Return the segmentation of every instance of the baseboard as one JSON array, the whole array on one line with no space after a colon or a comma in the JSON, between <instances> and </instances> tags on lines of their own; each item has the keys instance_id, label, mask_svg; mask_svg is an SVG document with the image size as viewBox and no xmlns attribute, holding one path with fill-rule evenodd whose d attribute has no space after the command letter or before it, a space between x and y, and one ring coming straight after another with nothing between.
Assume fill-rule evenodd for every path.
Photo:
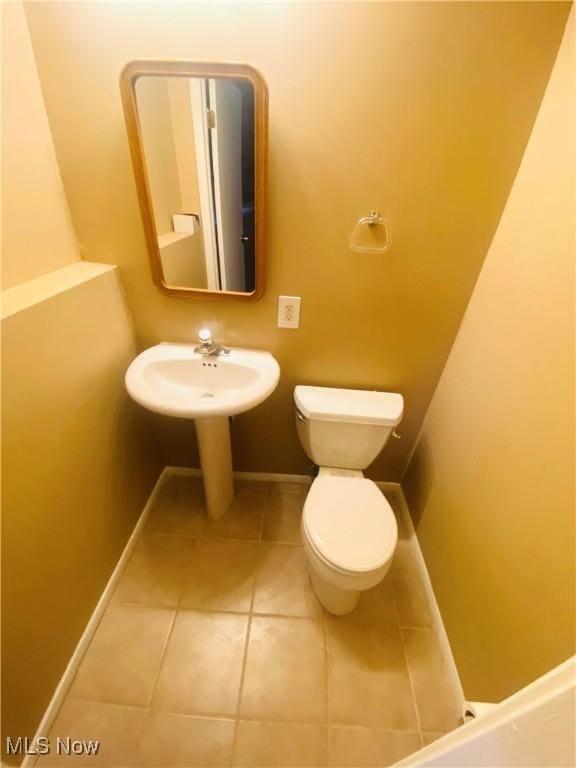
<instances>
[{"instance_id":1,"label":"baseboard","mask_svg":"<svg viewBox=\"0 0 576 768\"><path fill-rule=\"evenodd\" d=\"M202 477L202 473L201 469L197 468L184 467L180 466L166 466L163 472L166 476L189 477L200 478Z\"/></svg>"},{"instance_id":2,"label":"baseboard","mask_svg":"<svg viewBox=\"0 0 576 768\"><path fill-rule=\"evenodd\" d=\"M398 494L401 490L400 483L396 482L380 481L375 481L376 486L381 490L386 493L386 492L391 493Z\"/></svg>"},{"instance_id":3,"label":"baseboard","mask_svg":"<svg viewBox=\"0 0 576 768\"><path fill-rule=\"evenodd\" d=\"M310 485L312 480L310 475L280 473L239 471L234 471L233 474L236 479L241 480L259 482L277 482L294 483L306 485ZM167 466L164 471L169 475L187 477L202 477L201 469L178 466ZM396 482L375 481L376 485L385 492L399 492L401 488L400 484Z\"/></svg>"},{"instance_id":4,"label":"baseboard","mask_svg":"<svg viewBox=\"0 0 576 768\"><path fill-rule=\"evenodd\" d=\"M264 482L291 483L297 484L310 485L312 480L310 476L306 475L287 474L277 473L264 473L254 472L234 471L234 477L239 480L252 481L258 482L260 481Z\"/></svg>"},{"instance_id":5,"label":"baseboard","mask_svg":"<svg viewBox=\"0 0 576 768\"><path fill-rule=\"evenodd\" d=\"M306 475L275 473L239 471L233 471L234 478L241 481L268 482L283 482L310 485L311 481L310 476ZM201 477L201 470L197 468L193 468L173 466L168 466L165 471L168 475L177 476Z\"/></svg>"},{"instance_id":6,"label":"baseboard","mask_svg":"<svg viewBox=\"0 0 576 768\"><path fill-rule=\"evenodd\" d=\"M164 478L171 473L166 468L161 473L131 534L119 559L94 610L59 682L48 706L37 729L33 743L41 736L47 736L60 709L78 668L110 600L127 562L134 548L137 539L149 513L157 497ZM36 755L27 755L21 764L21 768L30 768L36 759Z\"/></svg>"},{"instance_id":7,"label":"baseboard","mask_svg":"<svg viewBox=\"0 0 576 768\"><path fill-rule=\"evenodd\" d=\"M397 495L404 520L409 536L409 543L416 563L421 573L422 580L431 609L433 626L436 633L443 659L446 665L448 676L448 682L454 696L458 702L459 711L463 713L465 706L465 696L453 654L425 562L402 488L398 483Z\"/></svg>"}]
</instances>

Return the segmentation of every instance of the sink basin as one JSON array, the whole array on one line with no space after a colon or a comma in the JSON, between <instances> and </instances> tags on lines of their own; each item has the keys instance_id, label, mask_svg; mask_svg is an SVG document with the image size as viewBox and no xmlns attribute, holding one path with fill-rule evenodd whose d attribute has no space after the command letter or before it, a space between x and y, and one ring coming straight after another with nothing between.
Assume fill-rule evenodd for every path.
<instances>
[{"instance_id":1,"label":"sink basin","mask_svg":"<svg viewBox=\"0 0 576 768\"><path fill-rule=\"evenodd\" d=\"M269 352L234 348L228 353L213 357L194 352L195 345L185 344L162 343L144 351L133 360L126 373L125 384L132 399L149 410L169 416L194 420L200 458L208 516L218 520L229 508L234 497L229 417L255 407L267 398L276 388L280 373L279 365Z\"/></svg>"},{"instance_id":2,"label":"sink basin","mask_svg":"<svg viewBox=\"0 0 576 768\"><path fill-rule=\"evenodd\" d=\"M149 410L169 416L194 419L215 416L231 416L253 408L266 399L275 389L279 379L280 369L274 357L269 352L243 349L232 349L229 354L216 357L206 356L194 352L195 345L163 343L146 350L136 357L127 370L125 380L128 392L135 401Z\"/></svg>"}]
</instances>

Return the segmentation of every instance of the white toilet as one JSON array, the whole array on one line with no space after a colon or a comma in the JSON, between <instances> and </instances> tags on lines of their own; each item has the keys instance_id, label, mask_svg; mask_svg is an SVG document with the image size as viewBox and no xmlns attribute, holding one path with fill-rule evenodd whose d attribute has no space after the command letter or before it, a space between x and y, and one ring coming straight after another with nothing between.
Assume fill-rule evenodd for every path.
<instances>
[{"instance_id":1,"label":"white toilet","mask_svg":"<svg viewBox=\"0 0 576 768\"><path fill-rule=\"evenodd\" d=\"M347 614L355 608L361 592L375 586L383 579L389 569L398 539L397 524L391 507L374 482L364 477L362 472L379 454L403 415L403 399L400 394L370 391L304 386L297 386L294 391L297 430L301 444L309 458L320 468L305 501L301 527L304 546L308 559L311 579L316 595L329 612L339 615Z\"/></svg>"}]
</instances>

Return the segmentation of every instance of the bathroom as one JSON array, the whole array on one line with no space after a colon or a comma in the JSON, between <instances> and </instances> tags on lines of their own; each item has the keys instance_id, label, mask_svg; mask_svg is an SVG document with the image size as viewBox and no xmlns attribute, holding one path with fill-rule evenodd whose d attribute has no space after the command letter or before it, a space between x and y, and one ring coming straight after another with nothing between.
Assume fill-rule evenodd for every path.
<instances>
[{"instance_id":1,"label":"bathroom","mask_svg":"<svg viewBox=\"0 0 576 768\"><path fill-rule=\"evenodd\" d=\"M565 698L574 678L574 275L574 12L569 2L14 2L3 3L2 494L2 763L8 765L206 766L573 765L573 713ZM255 288L244 296L159 290L142 177L126 70L143 62L226 65L251 73L254 85L256 214ZM322 476L322 462L307 455L294 398L298 386L396 394L402 399L375 460L349 481L374 491L394 545L383 576L343 616L322 606L301 529ZM222 419L218 436L193 421L135 403L124 380L138 356L166 342L201 354L203 329L224 349L257 351L270 361L271 382L261 399ZM56 738L100 741L97 754L57 754ZM279 296L298 314L296 327L279 327ZM225 352L203 360L227 365Z\"/></svg>"}]
</instances>

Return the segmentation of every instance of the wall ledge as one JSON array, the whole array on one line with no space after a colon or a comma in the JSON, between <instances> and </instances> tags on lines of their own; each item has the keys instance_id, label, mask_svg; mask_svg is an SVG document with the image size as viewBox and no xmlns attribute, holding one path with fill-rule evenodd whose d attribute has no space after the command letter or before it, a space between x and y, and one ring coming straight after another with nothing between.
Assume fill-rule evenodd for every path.
<instances>
[{"instance_id":1,"label":"wall ledge","mask_svg":"<svg viewBox=\"0 0 576 768\"><path fill-rule=\"evenodd\" d=\"M2 320L49 299L78 285L117 269L114 265L83 261L80 261L6 289L1 292L1 316Z\"/></svg>"}]
</instances>

